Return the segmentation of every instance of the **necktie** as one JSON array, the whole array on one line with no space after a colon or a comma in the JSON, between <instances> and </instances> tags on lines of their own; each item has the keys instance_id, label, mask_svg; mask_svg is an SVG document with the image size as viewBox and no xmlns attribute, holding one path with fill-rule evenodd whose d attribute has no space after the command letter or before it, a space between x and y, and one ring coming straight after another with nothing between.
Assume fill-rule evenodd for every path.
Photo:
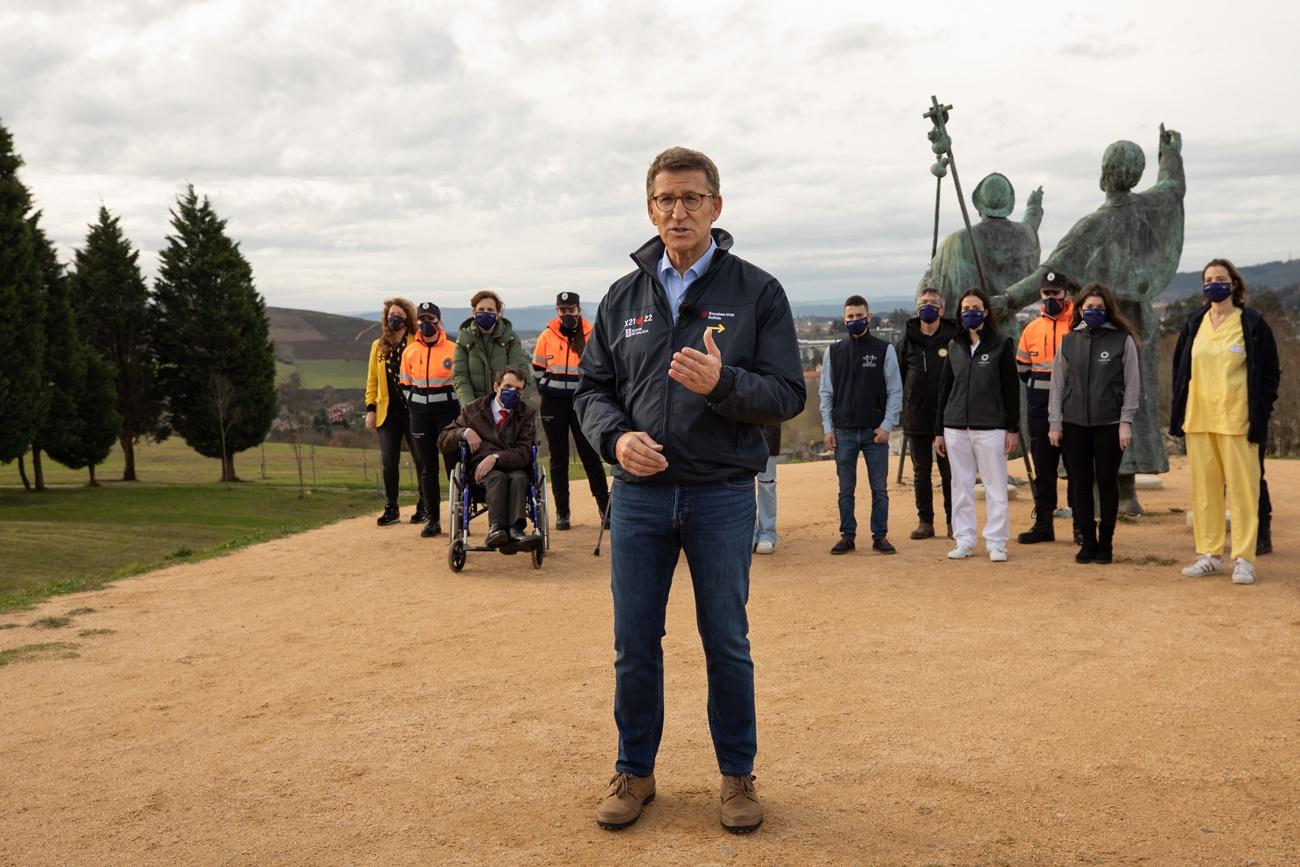
<instances>
[{"instance_id":1,"label":"necktie","mask_svg":"<svg viewBox=\"0 0 1300 867\"><path fill-rule=\"evenodd\" d=\"M509 411L505 409L501 409L499 412L499 417L497 423L498 427L502 427L505 423L509 415Z\"/></svg>"}]
</instances>

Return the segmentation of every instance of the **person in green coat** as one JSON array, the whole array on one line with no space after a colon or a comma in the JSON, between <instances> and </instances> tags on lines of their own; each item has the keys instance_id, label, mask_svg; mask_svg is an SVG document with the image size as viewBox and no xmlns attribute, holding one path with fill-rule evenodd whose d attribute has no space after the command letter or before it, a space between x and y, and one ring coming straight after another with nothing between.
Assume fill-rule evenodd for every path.
<instances>
[{"instance_id":1,"label":"person in green coat","mask_svg":"<svg viewBox=\"0 0 1300 867\"><path fill-rule=\"evenodd\" d=\"M528 362L522 345L509 320L502 316L503 307L500 297L490 290L479 290L471 299L472 316L461 324L456 343L453 367L453 383L457 400L462 407L493 391L494 372L510 365L526 368Z\"/></svg>"}]
</instances>

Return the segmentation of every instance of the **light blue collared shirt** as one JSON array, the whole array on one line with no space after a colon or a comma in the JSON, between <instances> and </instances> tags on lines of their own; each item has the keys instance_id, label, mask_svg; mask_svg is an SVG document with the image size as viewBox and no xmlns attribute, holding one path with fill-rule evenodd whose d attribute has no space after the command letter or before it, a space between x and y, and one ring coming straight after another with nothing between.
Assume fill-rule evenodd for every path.
<instances>
[{"instance_id":1,"label":"light blue collared shirt","mask_svg":"<svg viewBox=\"0 0 1300 867\"><path fill-rule=\"evenodd\" d=\"M712 239L708 249L682 276L671 262L666 248L661 258L658 269L659 278L667 294L672 310L674 320L676 320L681 302L689 287L694 281L707 272L717 248L716 241Z\"/></svg>"},{"instance_id":2,"label":"light blue collared shirt","mask_svg":"<svg viewBox=\"0 0 1300 867\"><path fill-rule=\"evenodd\" d=\"M885 415L880 425L881 430L892 432L899 422L901 413L903 388L899 366L894 346L888 343L884 361L884 375L887 392ZM819 385L819 406L825 434L834 431L832 416L834 397L832 381L831 354L831 346L824 351L823 363Z\"/></svg>"}]
</instances>

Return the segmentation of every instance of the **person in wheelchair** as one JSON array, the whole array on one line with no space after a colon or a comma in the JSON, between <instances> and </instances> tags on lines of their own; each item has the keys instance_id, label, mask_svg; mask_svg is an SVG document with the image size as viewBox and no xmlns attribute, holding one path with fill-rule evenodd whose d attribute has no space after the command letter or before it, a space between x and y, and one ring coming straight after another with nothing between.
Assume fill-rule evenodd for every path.
<instances>
[{"instance_id":1,"label":"person in wheelchair","mask_svg":"<svg viewBox=\"0 0 1300 867\"><path fill-rule=\"evenodd\" d=\"M485 540L487 547L500 548L509 545L518 550L530 550L543 542L540 535L524 533L533 444L536 433L536 412L522 401L528 376L521 366L507 365L496 372L492 392L463 406L459 414L439 435L438 446L442 452L457 452L463 440L469 452L468 479L484 487L489 516L489 531Z\"/></svg>"}]
</instances>

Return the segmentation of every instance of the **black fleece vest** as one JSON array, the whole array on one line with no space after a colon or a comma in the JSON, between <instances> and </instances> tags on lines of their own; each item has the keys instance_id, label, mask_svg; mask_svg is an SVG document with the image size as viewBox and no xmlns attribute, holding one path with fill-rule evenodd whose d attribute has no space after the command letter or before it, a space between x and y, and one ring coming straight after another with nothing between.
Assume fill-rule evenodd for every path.
<instances>
[{"instance_id":1,"label":"black fleece vest","mask_svg":"<svg viewBox=\"0 0 1300 867\"><path fill-rule=\"evenodd\" d=\"M1068 372L1063 391L1062 416L1065 422L1082 426L1095 426L1119 423L1124 393L1124 352L1128 334L1117 328L1072 330L1064 339L1059 350L1066 360Z\"/></svg>"},{"instance_id":2,"label":"black fleece vest","mask_svg":"<svg viewBox=\"0 0 1300 867\"><path fill-rule=\"evenodd\" d=\"M856 340L850 337L845 338L833 346L830 351L833 395L832 420L835 427L849 429L875 429L884 420L887 402L887 390L884 369L888 344L868 332Z\"/></svg>"}]
</instances>

